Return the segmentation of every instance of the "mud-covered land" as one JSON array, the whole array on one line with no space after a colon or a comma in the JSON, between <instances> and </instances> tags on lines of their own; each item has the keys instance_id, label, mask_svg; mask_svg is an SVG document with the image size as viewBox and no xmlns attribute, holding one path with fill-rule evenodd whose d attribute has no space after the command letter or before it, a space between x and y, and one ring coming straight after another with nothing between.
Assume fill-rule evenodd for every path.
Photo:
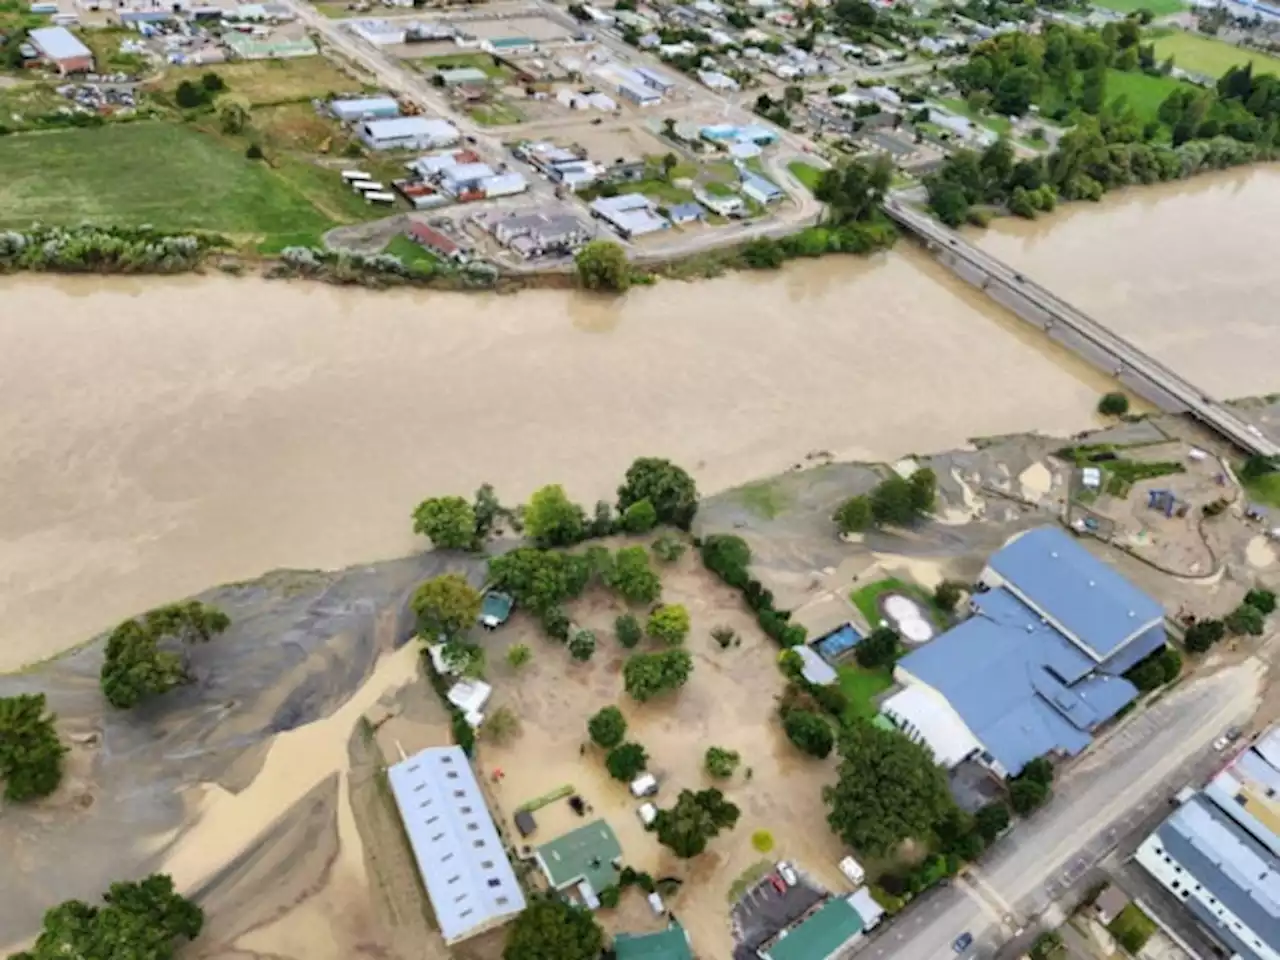
<instances>
[{"instance_id":1,"label":"mud-covered land","mask_svg":"<svg viewBox=\"0 0 1280 960\"><path fill-rule=\"evenodd\" d=\"M107 709L97 687L102 641L0 680L0 695L45 691L72 752L64 785L49 802L0 809L0 857L13 866L0 877L0 953L33 935L45 908L70 897L93 899L112 881L163 869L205 906L206 932L186 953L197 958L319 960L442 957L409 855L376 772L387 758L449 740L447 717L422 678L406 600L417 582L450 568L483 579L481 559L429 554L334 572L278 572L200 595L232 616L231 630L189 654L196 681L129 713ZM736 531L754 547L756 573L804 623L851 615L850 586L891 574L929 586L944 578L972 579L991 551L1020 528L1058 520L1067 497L1069 468L1051 455L1067 440L1021 436L979 442L968 448L919 458L939 475L937 519L910 531L881 531L843 542L829 521L836 504L875 485L893 466L828 463L820 452L787 474L708 498L699 512L698 532ZM734 594L704 573L692 553L663 573L669 594L690 606L698 635L689 641L701 665L677 715L632 709L660 768L699 777L698 756L681 753L695 728L698 752L713 741L744 749L761 774L742 797L754 825L777 829L780 846L820 865L827 849L816 780L800 802L772 794L768 773L795 761L751 705L768 700L778 682L768 645ZM572 614L599 629L606 647L590 665L578 665L538 640L536 628L522 613L494 639L489 659L495 705L512 705L523 717L526 734L506 749L484 746L480 763L500 763L509 771L499 803L504 808L570 779L606 811L618 786L577 769L584 713L616 698L621 660L609 631L614 611L606 598L587 596ZM1241 516L1238 504L1204 534L1142 508L1121 517L1135 526L1111 545L1085 541L1177 613L1222 614L1254 583L1280 584L1280 563L1262 528ZM689 874L701 878L672 904L703 941L718 945L726 935L717 889L752 858L743 831ZM1121 426L1076 440L1214 450L1212 442L1183 421L1160 419ZM730 654L709 647L706 634L717 623L732 625L747 642ZM517 677L500 653L518 639L535 646L535 662ZM468 944L454 956L484 960L500 955L501 933ZM1205 550L1202 570L1175 577L1159 571L1156 563L1195 555ZM1159 481L1197 491L1205 481L1188 475ZM582 701L552 709L568 690L583 693ZM731 684L742 697L720 698L717 684Z\"/></svg>"}]
</instances>

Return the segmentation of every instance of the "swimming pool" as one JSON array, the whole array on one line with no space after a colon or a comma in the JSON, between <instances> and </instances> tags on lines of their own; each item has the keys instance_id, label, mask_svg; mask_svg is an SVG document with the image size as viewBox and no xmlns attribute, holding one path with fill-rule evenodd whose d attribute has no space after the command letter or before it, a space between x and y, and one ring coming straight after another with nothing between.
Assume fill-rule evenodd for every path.
<instances>
[{"instance_id":1,"label":"swimming pool","mask_svg":"<svg viewBox=\"0 0 1280 960\"><path fill-rule=\"evenodd\" d=\"M816 641L812 645L819 655L829 662L833 662L853 648L863 639L861 634L850 624L846 624Z\"/></svg>"}]
</instances>

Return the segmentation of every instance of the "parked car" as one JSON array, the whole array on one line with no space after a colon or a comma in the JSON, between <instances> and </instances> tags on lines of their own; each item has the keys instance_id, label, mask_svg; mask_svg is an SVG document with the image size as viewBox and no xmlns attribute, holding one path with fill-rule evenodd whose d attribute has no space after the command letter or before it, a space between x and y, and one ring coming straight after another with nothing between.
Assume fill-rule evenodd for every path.
<instances>
[{"instance_id":1,"label":"parked car","mask_svg":"<svg viewBox=\"0 0 1280 960\"><path fill-rule=\"evenodd\" d=\"M1213 741L1213 749L1220 752L1224 750L1229 746L1231 741L1225 736L1221 736Z\"/></svg>"},{"instance_id":2,"label":"parked car","mask_svg":"<svg viewBox=\"0 0 1280 960\"><path fill-rule=\"evenodd\" d=\"M782 861L777 863L777 871L789 887L793 887L798 883L798 878L794 870L787 861Z\"/></svg>"},{"instance_id":3,"label":"parked car","mask_svg":"<svg viewBox=\"0 0 1280 960\"><path fill-rule=\"evenodd\" d=\"M973 944L973 937L971 933L965 932L960 935L953 943L953 950L958 954L963 954Z\"/></svg>"},{"instance_id":4,"label":"parked car","mask_svg":"<svg viewBox=\"0 0 1280 960\"><path fill-rule=\"evenodd\" d=\"M630 783L629 788L634 797L639 798L655 795L658 791L658 783L655 777L651 774L645 773Z\"/></svg>"},{"instance_id":5,"label":"parked car","mask_svg":"<svg viewBox=\"0 0 1280 960\"><path fill-rule=\"evenodd\" d=\"M776 890L780 893L785 893L787 888L786 885L780 877L776 874L770 874L769 879Z\"/></svg>"},{"instance_id":6,"label":"parked car","mask_svg":"<svg viewBox=\"0 0 1280 960\"><path fill-rule=\"evenodd\" d=\"M658 811L654 804L646 802L640 805L637 809L637 815L646 829L650 827L656 818Z\"/></svg>"}]
</instances>

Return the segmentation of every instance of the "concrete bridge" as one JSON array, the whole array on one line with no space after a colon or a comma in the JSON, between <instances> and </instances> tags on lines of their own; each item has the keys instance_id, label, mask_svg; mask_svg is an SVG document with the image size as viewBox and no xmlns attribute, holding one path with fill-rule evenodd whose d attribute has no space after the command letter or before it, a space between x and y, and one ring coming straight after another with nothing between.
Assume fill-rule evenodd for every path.
<instances>
[{"instance_id":1,"label":"concrete bridge","mask_svg":"<svg viewBox=\"0 0 1280 960\"><path fill-rule=\"evenodd\" d=\"M981 288L994 299L1165 411L1189 414L1248 454L1280 457L1280 446L1232 410L1127 340L999 260L981 251L935 220L891 196L885 200L884 209L895 222L921 240L936 257L965 280Z\"/></svg>"}]
</instances>

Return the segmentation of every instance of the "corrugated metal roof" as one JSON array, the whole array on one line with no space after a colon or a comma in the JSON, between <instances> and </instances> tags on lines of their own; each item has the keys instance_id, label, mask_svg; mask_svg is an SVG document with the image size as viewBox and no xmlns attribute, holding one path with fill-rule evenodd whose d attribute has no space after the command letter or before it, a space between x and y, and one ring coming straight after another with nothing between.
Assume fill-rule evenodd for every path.
<instances>
[{"instance_id":1,"label":"corrugated metal roof","mask_svg":"<svg viewBox=\"0 0 1280 960\"><path fill-rule=\"evenodd\" d=\"M387 769L388 780L442 934L448 942L456 940L483 923L522 911L526 903L467 757L459 747L428 748Z\"/></svg>"},{"instance_id":2,"label":"corrugated metal roof","mask_svg":"<svg viewBox=\"0 0 1280 960\"><path fill-rule=\"evenodd\" d=\"M769 960L825 960L835 954L838 949L860 933L863 928L863 920L846 899L832 897L818 911L779 940L763 954Z\"/></svg>"},{"instance_id":3,"label":"corrugated metal roof","mask_svg":"<svg viewBox=\"0 0 1280 960\"><path fill-rule=\"evenodd\" d=\"M614 951L618 960L693 960L686 933L679 924L674 924L663 931L647 934L618 933L614 939Z\"/></svg>"},{"instance_id":4,"label":"corrugated metal roof","mask_svg":"<svg viewBox=\"0 0 1280 960\"><path fill-rule=\"evenodd\" d=\"M1042 614L1058 623L1100 661L1116 652L1129 637L1163 620L1163 607L1057 527L1040 527L1021 534L992 556L988 565L1009 583L1016 594Z\"/></svg>"},{"instance_id":5,"label":"corrugated metal roof","mask_svg":"<svg viewBox=\"0 0 1280 960\"><path fill-rule=\"evenodd\" d=\"M1273 950L1280 950L1280 861L1214 804L1197 795L1181 806L1157 831L1157 837L1167 853L1228 910L1235 914L1257 936Z\"/></svg>"},{"instance_id":6,"label":"corrugated metal roof","mask_svg":"<svg viewBox=\"0 0 1280 960\"><path fill-rule=\"evenodd\" d=\"M458 130L446 120L416 116L390 118L371 120L365 123L365 127L371 137L377 140L389 140L410 137L428 137L439 140L458 139Z\"/></svg>"},{"instance_id":7,"label":"corrugated metal roof","mask_svg":"<svg viewBox=\"0 0 1280 960\"><path fill-rule=\"evenodd\" d=\"M585 880L596 893L617 882L620 869L617 863L622 853L620 844L611 826L605 820L596 820L537 848L537 856L553 886L558 890Z\"/></svg>"},{"instance_id":8,"label":"corrugated metal roof","mask_svg":"<svg viewBox=\"0 0 1280 960\"><path fill-rule=\"evenodd\" d=\"M32 29L27 37L43 55L54 61L93 56L91 51L74 35L63 26Z\"/></svg>"}]
</instances>

